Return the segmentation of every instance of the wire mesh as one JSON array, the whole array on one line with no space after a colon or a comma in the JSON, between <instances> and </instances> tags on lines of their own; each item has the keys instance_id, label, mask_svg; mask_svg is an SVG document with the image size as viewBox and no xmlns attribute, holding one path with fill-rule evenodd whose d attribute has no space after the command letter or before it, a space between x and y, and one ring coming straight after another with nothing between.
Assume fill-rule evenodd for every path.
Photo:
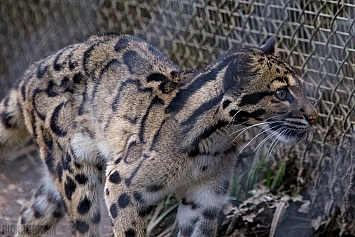
<instances>
[{"instance_id":1,"label":"wire mesh","mask_svg":"<svg viewBox=\"0 0 355 237\"><path fill-rule=\"evenodd\" d=\"M355 165L353 164L354 148L352 139L355 122L354 114L355 100L355 3L351 0L299 0L243 0L239 1L223 0L99 0L81 1L37 0L1 0L0 7L0 94L3 95L16 78L21 74L30 63L53 51L57 50L71 43L83 40L93 33L121 32L139 36L157 47L182 68L200 68L223 53L241 46L259 46L270 36L277 36L280 55L296 69L305 80L305 86L308 96L317 106L319 113L318 125L307 143L293 148L298 152L299 186L307 182L309 186L326 193L319 202L324 215L322 219L331 220L330 216L335 216L334 206L340 209L343 216L350 215L344 205L355 205L351 199ZM316 202L319 198L308 191L312 200ZM350 232L354 234L355 230L350 228ZM330 206L322 205L328 202ZM324 199L331 197L330 201Z\"/></svg>"}]
</instances>

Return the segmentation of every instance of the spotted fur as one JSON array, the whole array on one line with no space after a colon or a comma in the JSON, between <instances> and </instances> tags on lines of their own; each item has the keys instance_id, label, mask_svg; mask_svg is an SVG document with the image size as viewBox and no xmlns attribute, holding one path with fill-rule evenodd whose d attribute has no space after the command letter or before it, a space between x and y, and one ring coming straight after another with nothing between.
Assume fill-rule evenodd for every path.
<instances>
[{"instance_id":1,"label":"spotted fur","mask_svg":"<svg viewBox=\"0 0 355 237\"><path fill-rule=\"evenodd\" d=\"M100 210L99 197L103 179L105 200L112 222L115 236L147 236L146 218L150 206L172 192L181 200L177 216L181 236L215 236L218 213L228 200L228 192L234 164L238 153L239 142L238 137L240 126L255 126L263 122L267 123L271 134L285 142L295 142L304 138L317 118L317 112L305 97L301 80L290 66L276 55L274 38L269 39L262 48L247 48L225 55L199 71L182 71L159 51L142 40L129 36L104 35L91 37L88 41L67 47L30 66L21 79L0 104L0 155L4 157L7 151L32 136L37 143L46 168L41 186L31 200L24 205L19 219L20 231L24 236L35 236L26 226L41 225L43 233L53 226L66 214L70 222L73 236L99 236Z\"/></svg>"}]
</instances>

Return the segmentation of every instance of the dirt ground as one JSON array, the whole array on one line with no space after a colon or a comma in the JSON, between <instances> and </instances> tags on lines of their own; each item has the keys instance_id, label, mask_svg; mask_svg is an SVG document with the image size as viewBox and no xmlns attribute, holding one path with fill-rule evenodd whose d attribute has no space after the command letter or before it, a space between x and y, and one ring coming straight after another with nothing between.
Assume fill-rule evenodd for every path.
<instances>
[{"instance_id":1,"label":"dirt ground","mask_svg":"<svg viewBox=\"0 0 355 237\"><path fill-rule=\"evenodd\" d=\"M30 199L32 195L36 190L41 176L41 160L35 156L22 156L10 162L0 163L0 236L14 236L16 229L17 220L20 213L21 205L23 202ZM69 224L65 217L63 218L58 225L49 231L50 233L43 236L70 236L71 234ZM111 224L104 203L102 203L102 221L100 229L102 236L109 236L111 232Z\"/></svg>"}]
</instances>

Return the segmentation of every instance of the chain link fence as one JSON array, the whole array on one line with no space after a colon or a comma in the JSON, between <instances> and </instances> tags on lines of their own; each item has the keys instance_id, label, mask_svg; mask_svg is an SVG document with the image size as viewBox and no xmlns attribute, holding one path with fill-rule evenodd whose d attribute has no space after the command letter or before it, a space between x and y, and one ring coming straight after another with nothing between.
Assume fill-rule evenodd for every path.
<instances>
[{"instance_id":1,"label":"chain link fence","mask_svg":"<svg viewBox=\"0 0 355 237\"><path fill-rule=\"evenodd\" d=\"M0 0L0 98L31 63L69 44L83 40L95 33L121 32L135 35L146 40L160 49L179 66L184 69L202 67L223 53L241 46L258 46L271 36L277 36L280 55L287 61L302 75L306 82L305 86L308 96L317 106L319 113L318 124L306 143L293 147L289 153L280 158L288 160L285 178L289 177L286 187L293 187L291 194L300 193L311 202L307 218L313 235L321 235L327 232L327 236L355 235L355 175L353 130L355 123L354 113L355 101L355 2L351 0L303 0L299 1L291 0L243 0L239 1L221 0L121 0L114 1L102 0L79 1L38 0Z\"/></svg>"}]
</instances>

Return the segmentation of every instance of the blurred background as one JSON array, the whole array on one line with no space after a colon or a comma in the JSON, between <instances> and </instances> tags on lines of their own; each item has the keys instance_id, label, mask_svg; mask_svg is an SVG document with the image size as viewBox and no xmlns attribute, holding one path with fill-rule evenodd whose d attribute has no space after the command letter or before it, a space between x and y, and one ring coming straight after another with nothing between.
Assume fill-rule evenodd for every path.
<instances>
[{"instance_id":1,"label":"blurred background","mask_svg":"<svg viewBox=\"0 0 355 237\"><path fill-rule=\"evenodd\" d=\"M276 36L280 55L304 78L307 95L319 112L318 123L306 141L291 147L278 144L270 156L265 155L268 150L254 153L252 147L239 156L232 191L232 201L221 216L219 236L355 236L355 144L353 138L355 97L355 2L351 0L303 0L299 1L289 0L247 0L241 1L219 0L76 0L0 0L0 99L4 95L30 64L63 47L87 39L90 35L100 33L126 33L140 37L158 48L183 69L201 68L224 53L242 46L261 46L270 36ZM17 152L19 159L9 164L0 164L0 219L0 223L9 223L16 219L19 204L14 200L29 198L33 182L19 190L8 177L19 171L18 166L27 166L20 171L26 172L26 182L38 174L30 168L40 162L36 157L35 146L30 144ZM158 207L151 219L151 236L169 236L174 233L174 200L172 196ZM252 131L245 136L246 142L256 134ZM3 201L10 199L12 203ZM159 220L163 215L164 221Z\"/></svg>"}]
</instances>

